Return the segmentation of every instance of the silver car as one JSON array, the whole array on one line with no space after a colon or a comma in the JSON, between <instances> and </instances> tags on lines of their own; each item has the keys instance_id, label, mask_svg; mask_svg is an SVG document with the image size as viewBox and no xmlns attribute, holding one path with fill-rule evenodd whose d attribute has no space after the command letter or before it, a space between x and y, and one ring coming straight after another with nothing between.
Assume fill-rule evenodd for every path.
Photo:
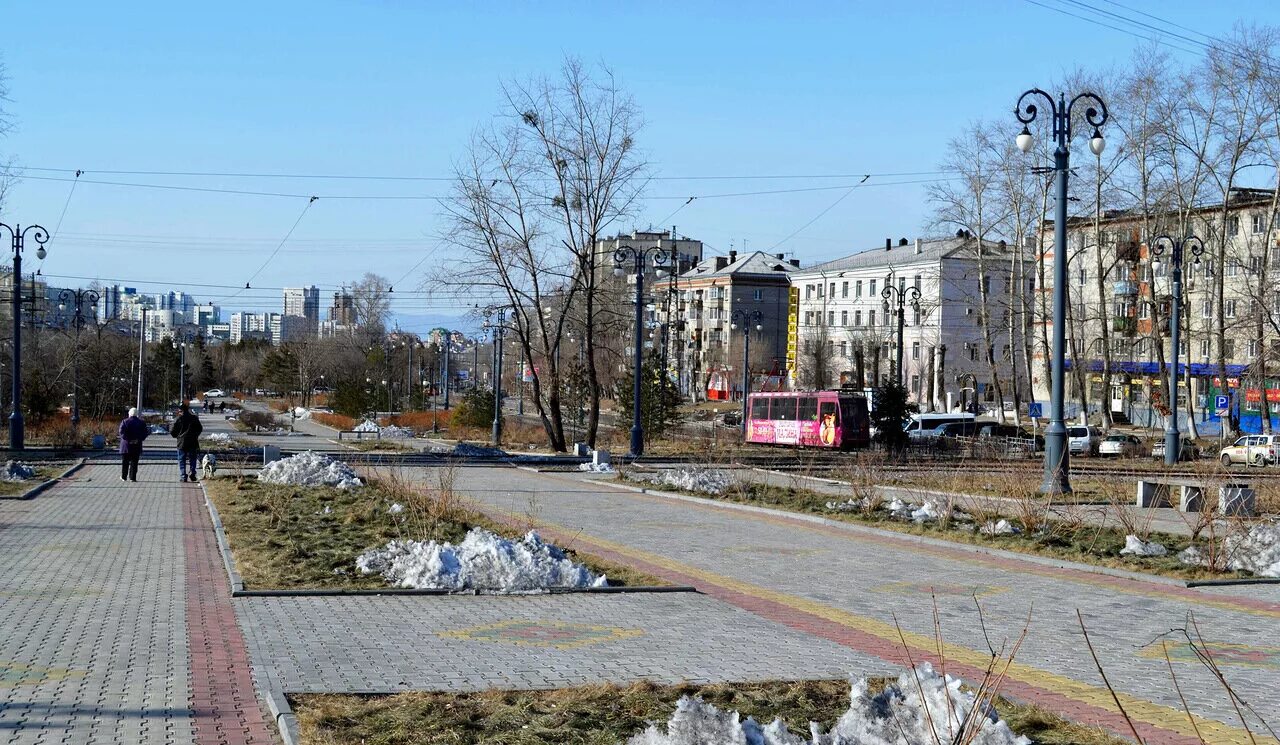
<instances>
[{"instance_id":1,"label":"silver car","mask_svg":"<svg viewBox=\"0 0 1280 745\"><path fill-rule=\"evenodd\" d=\"M1097 429L1089 426L1077 425L1067 427L1068 447L1070 455L1088 456L1097 454L1101 437Z\"/></svg>"}]
</instances>

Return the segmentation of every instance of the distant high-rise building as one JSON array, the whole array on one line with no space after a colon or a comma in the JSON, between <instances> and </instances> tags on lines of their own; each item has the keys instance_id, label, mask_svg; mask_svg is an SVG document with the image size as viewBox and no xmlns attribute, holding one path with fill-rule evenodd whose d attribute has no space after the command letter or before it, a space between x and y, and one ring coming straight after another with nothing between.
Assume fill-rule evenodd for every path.
<instances>
[{"instance_id":1,"label":"distant high-rise building","mask_svg":"<svg viewBox=\"0 0 1280 745\"><path fill-rule=\"evenodd\" d=\"M320 320L319 305L319 289L313 285L299 288L284 288L283 293L284 305L283 316L301 317L306 319L308 328L315 329Z\"/></svg>"},{"instance_id":2,"label":"distant high-rise building","mask_svg":"<svg viewBox=\"0 0 1280 745\"><path fill-rule=\"evenodd\" d=\"M356 312L353 295L345 292L334 292L333 302L329 310L328 320L340 326L354 326L356 322Z\"/></svg>"}]
</instances>

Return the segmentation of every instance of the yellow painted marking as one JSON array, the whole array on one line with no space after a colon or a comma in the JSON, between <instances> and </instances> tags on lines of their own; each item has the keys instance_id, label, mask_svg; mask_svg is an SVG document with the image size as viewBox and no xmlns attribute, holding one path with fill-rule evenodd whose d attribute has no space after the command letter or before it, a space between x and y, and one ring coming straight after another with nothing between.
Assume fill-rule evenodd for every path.
<instances>
[{"instance_id":1,"label":"yellow painted marking","mask_svg":"<svg viewBox=\"0 0 1280 745\"><path fill-rule=\"evenodd\" d=\"M559 649L568 649L602 643L639 637L644 634L644 630L570 623L558 621L540 621L508 620L496 623L437 633L440 637L472 641L495 643L503 643L524 646L553 647ZM598 635L563 641L553 641L537 639L524 639L508 636L501 636L500 632L510 629L516 629L529 626L549 627L572 632L591 632ZM499 632L491 635L485 632Z\"/></svg>"},{"instance_id":2,"label":"yellow painted marking","mask_svg":"<svg viewBox=\"0 0 1280 745\"><path fill-rule=\"evenodd\" d=\"M899 645L904 641L915 655L936 655L937 643L934 637L898 629L895 625L834 608L815 601L765 588L675 561L667 557L592 536L556 523L485 505L476 504L483 510L573 536L579 541L743 594L780 604ZM1110 691L1015 661L1008 668L1007 677L1109 712L1116 713ZM1190 737L1197 736L1185 712L1117 691L1116 695L1132 719ZM1280 742L1257 734L1251 739L1245 730L1193 714L1201 735L1216 745L1245 745ZM947 643L944 648L948 660L983 670L990 662L990 654Z\"/></svg>"}]
</instances>

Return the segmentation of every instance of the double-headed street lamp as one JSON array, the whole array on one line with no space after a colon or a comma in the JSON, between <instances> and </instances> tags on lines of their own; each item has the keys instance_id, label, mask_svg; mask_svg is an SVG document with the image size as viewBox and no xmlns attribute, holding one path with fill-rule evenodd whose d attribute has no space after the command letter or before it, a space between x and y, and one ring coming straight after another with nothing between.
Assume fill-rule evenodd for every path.
<instances>
[{"instance_id":1,"label":"double-headed street lamp","mask_svg":"<svg viewBox=\"0 0 1280 745\"><path fill-rule=\"evenodd\" d=\"M494 416L492 424L491 439L493 447L500 446L502 431L502 375L503 347L505 339L506 306L488 306L480 310L484 318L483 329L492 329L492 364L493 378L492 382L494 405Z\"/></svg>"},{"instance_id":2,"label":"double-headed street lamp","mask_svg":"<svg viewBox=\"0 0 1280 745\"><path fill-rule=\"evenodd\" d=\"M896 286L892 284L892 274L885 278L885 284L881 293L884 313L888 315L893 309L897 315L897 342L895 376L899 385L905 385L903 373L904 348L905 308L908 302L917 314L920 308L919 303L921 296L921 290L914 286Z\"/></svg>"},{"instance_id":3,"label":"double-headed street lamp","mask_svg":"<svg viewBox=\"0 0 1280 745\"><path fill-rule=\"evenodd\" d=\"M11 393L12 407L9 423L11 450L24 450L24 422L21 410L21 309L22 305L21 288L21 256L28 233L37 244L36 255L38 259L43 260L47 254L44 244L48 241L48 232L40 225L29 225L25 228L0 223L0 228L10 233L13 253L13 272L11 280L11 293L13 324L13 337L12 352L13 356Z\"/></svg>"},{"instance_id":4,"label":"double-headed street lamp","mask_svg":"<svg viewBox=\"0 0 1280 745\"><path fill-rule=\"evenodd\" d=\"M646 265L651 262L659 279L666 275L668 264L675 265L676 253L673 247L669 253L659 246L646 248L642 247L621 246L614 251L614 275L621 278L627 274L626 261L632 261L635 280L635 317L633 371L633 425L631 431L630 455L634 458L643 455L643 428L641 416L644 293L643 288Z\"/></svg>"},{"instance_id":5,"label":"double-headed street lamp","mask_svg":"<svg viewBox=\"0 0 1280 745\"><path fill-rule=\"evenodd\" d=\"M1165 452L1164 457L1166 465L1176 465L1181 454L1181 447L1178 420L1179 335L1182 298L1182 279L1184 250L1190 250L1197 265L1205 250L1203 242L1193 235L1178 240L1163 234L1150 240L1148 245L1152 258L1153 275L1162 262L1160 258L1167 249L1170 253L1172 293L1170 319L1170 333L1172 348L1172 364L1170 368L1170 392L1169 401L1170 413L1167 419L1165 435Z\"/></svg>"},{"instance_id":6,"label":"double-headed street lamp","mask_svg":"<svg viewBox=\"0 0 1280 745\"><path fill-rule=\"evenodd\" d=\"M68 302L73 303L74 311L71 318L71 323L75 330L75 346L72 357L73 384L71 422L74 431L80 422L79 407L78 374L78 360L80 349L79 337L85 323L83 311L86 300L95 310L99 299L99 293L91 289L82 289L78 290L64 289L59 292L59 311L66 311Z\"/></svg>"},{"instance_id":7,"label":"double-headed street lamp","mask_svg":"<svg viewBox=\"0 0 1280 745\"><path fill-rule=\"evenodd\" d=\"M450 373L450 355L452 343L453 331L446 331L443 339L438 343L437 350L443 352L442 385L444 398L443 407L447 412L450 408L450 395L449 391Z\"/></svg>"},{"instance_id":8,"label":"double-headed street lamp","mask_svg":"<svg viewBox=\"0 0 1280 745\"><path fill-rule=\"evenodd\" d=\"M731 312L731 329L736 330L741 328L744 342L742 384L743 395L742 402L742 418L741 427L746 433L748 412L748 398L750 391L749 353L750 345L750 337L752 330L759 332L763 330L761 312L757 310L736 309Z\"/></svg>"},{"instance_id":9,"label":"double-headed street lamp","mask_svg":"<svg viewBox=\"0 0 1280 745\"><path fill-rule=\"evenodd\" d=\"M1094 128L1088 146L1095 156L1100 156L1106 145L1099 128L1107 121L1107 107L1100 97L1088 92L1077 94L1069 103L1061 93L1056 102L1051 95L1040 89L1031 89L1021 95L1015 108L1015 116L1024 126L1016 138L1016 146L1025 153L1032 148L1034 141L1028 125L1037 118L1038 106L1027 100L1041 97L1048 105L1052 120L1052 134L1055 144L1053 169L1056 176L1056 187L1053 288L1053 343L1051 351L1051 371L1050 420L1045 432L1045 473L1041 493L1054 494L1071 492L1067 435L1064 418L1065 382L1066 310L1068 286L1067 271L1067 208L1072 114L1076 103L1085 101L1084 121Z\"/></svg>"}]
</instances>

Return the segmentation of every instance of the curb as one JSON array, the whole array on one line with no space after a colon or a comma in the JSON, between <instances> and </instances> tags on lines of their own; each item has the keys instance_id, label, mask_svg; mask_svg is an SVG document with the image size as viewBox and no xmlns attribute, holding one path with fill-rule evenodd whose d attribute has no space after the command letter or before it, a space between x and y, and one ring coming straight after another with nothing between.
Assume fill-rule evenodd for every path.
<instances>
[{"instance_id":1,"label":"curb","mask_svg":"<svg viewBox=\"0 0 1280 745\"><path fill-rule=\"evenodd\" d=\"M275 720L281 738L286 745L300 745L300 736L297 719L284 692L272 689L263 692L268 708Z\"/></svg>"},{"instance_id":2,"label":"curb","mask_svg":"<svg viewBox=\"0 0 1280 745\"><path fill-rule=\"evenodd\" d=\"M17 495L0 497L0 500L27 500L33 498L56 485L66 478L72 475L86 464L86 458L82 457L65 470L60 474L37 484L26 491Z\"/></svg>"},{"instance_id":3,"label":"curb","mask_svg":"<svg viewBox=\"0 0 1280 745\"><path fill-rule=\"evenodd\" d=\"M224 568L227 573L232 597L239 597L244 591L244 583L235 567L234 562L221 520L216 508L208 496L203 480L200 480L199 485L214 528L218 548L223 560Z\"/></svg>"},{"instance_id":4,"label":"curb","mask_svg":"<svg viewBox=\"0 0 1280 745\"><path fill-rule=\"evenodd\" d=\"M1176 587L1196 587L1196 580L1184 580L1051 558L900 532L829 519L814 515L704 498L624 484L618 484L591 480L604 486L681 501L714 506L746 512L776 516L838 528L854 533L861 533L921 544L1030 563L1043 566L1099 574L1136 581ZM1276 583L1280 580L1226 579L1207 581L1223 585Z\"/></svg>"}]
</instances>

